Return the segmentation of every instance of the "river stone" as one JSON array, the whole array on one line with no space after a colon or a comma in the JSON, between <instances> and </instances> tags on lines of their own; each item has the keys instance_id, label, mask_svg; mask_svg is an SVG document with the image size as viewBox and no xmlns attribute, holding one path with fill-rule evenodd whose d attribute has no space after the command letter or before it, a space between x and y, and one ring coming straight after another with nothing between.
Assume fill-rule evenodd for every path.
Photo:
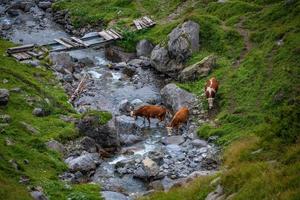
<instances>
[{"instance_id":1,"label":"river stone","mask_svg":"<svg viewBox=\"0 0 300 200\"><path fill-rule=\"evenodd\" d=\"M136 135L130 134L129 135L125 134L121 134L120 136L120 140L121 144L125 145L126 146L134 144L140 141L142 141L142 137Z\"/></svg>"},{"instance_id":2,"label":"river stone","mask_svg":"<svg viewBox=\"0 0 300 200\"><path fill-rule=\"evenodd\" d=\"M151 52L154 47L154 45L149 41L145 39L142 40L137 43L136 49L137 55L138 57L143 56L147 57L150 56Z\"/></svg>"},{"instance_id":3,"label":"river stone","mask_svg":"<svg viewBox=\"0 0 300 200\"><path fill-rule=\"evenodd\" d=\"M98 144L107 151L111 152L112 153L118 151L120 146L120 141L119 136L116 130L114 119L112 119L107 123L103 125L99 123L99 116L90 114L86 114L82 119L80 119L77 125L80 134L93 138L96 142Z\"/></svg>"},{"instance_id":4,"label":"river stone","mask_svg":"<svg viewBox=\"0 0 300 200\"><path fill-rule=\"evenodd\" d=\"M0 89L0 106L4 106L8 104L9 98L9 94L10 96L9 91L10 90L4 89Z\"/></svg>"},{"instance_id":5,"label":"river stone","mask_svg":"<svg viewBox=\"0 0 300 200\"><path fill-rule=\"evenodd\" d=\"M139 131L134 119L134 118L124 115L120 115L122 116L117 116L115 120L115 124L117 131L118 134L121 135L128 135L133 134L135 135L139 133Z\"/></svg>"},{"instance_id":6,"label":"river stone","mask_svg":"<svg viewBox=\"0 0 300 200\"><path fill-rule=\"evenodd\" d=\"M166 149L168 154L173 158L175 158L181 154L182 154L182 150L180 146L176 144L169 144L171 145L166 145Z\"/></svg>"},{"instance_id":7,"label":"river stone","mask_svg":"<svg viewBox=\"0 0 300 200\"><path fill-rule=\"evenodd\" d=\"M191 54L199 50L199 36L200 26L196 22L190 21L188 21L179 26L172 30L173 31L169 34L168 49L169 52L172 57L175 57L175 59L181 62L185 61Z\"/></svg>"},{"instance_id":8,"label":"river stone","mask_svg":"<svg viewBox=\"0 0 300 200\"><path fill-rule=\"evenodd\" d=\"M125 114L130 112L131 110L131 106L130 102L126 99L125 99L120 102L118 108L119 106L119 110L120 112Z\"/></svg>"},{"instance_id":9,"label":"river stone","mask_svg":"<svg viewBox=\"0 0 300 200\"><path fill-rule=\"evenodd\" d=\"M42 1L38 3L38 7L39 7L44 10L49 9L47 8L51 8L52 3L49 1Z\"/></svg>"},{"instance_id":10,"label":"river stone","mask_svg":"<svg viewBox=\"0 0 300 200\"><path fill-rule=\"evenodd\" d=\"M185 142L185 140L183 136L169 136L171 137L167 137L162 140L162 143L166 145L172 144L176 144L179 145Z\"/></svg>"},{"instance_id":11,"label":"river stone","mask_svg":"<svg viewBox=\"0 0 300 200\"><path fill-rule=\"evenodd\" d=\"M117 192L107 191L102 191L101 194L104 199L105 200L129 200L132 199L128 197L123 194Z\"/></svg>"},{"instance_id":12,"label":"river stone","mask_svg":"<svg viewBox=\"0 0 300 200\"><path fill-rule=\"evenodd\" d=\"M55 140L51 140L47 142L46 141L46 146L50 149L54 151L61 152L59 153L64 153L65 151L64 145Z\"/></svg>"},{"instance_id":13,"label":"river stone","mask_svg":"<svg viewBox=\"0 0 300 200\"><path fill-rule=\"evenodd\" d=\"M127 63L128 65L136 68L145 67L149 67L151 64L149 59L134 59L132 60L131 60Z\"/></svg>"},{"instance_id":14,"label":"river stone","mask_svg":"<svg viewBox=\"0 0 300 200\"><path fill-rule=\"evenodd\" d=\"M193 146L200 148L202 147L206 147L207 146L207 142L203 140L197 139L196 139L191 142Z\"/></svg>"},{"instance_id":15,"label":"river stone","mask_svg":"<svg viewBox=\"0 0 300 200\"><path fill-rule=\"evenodd\" d=\"M206 57L200 61L192 65L187 67L180 73L179 78L182 81L193 81L198 79L199 78L208 76L208 75L216 64L216 57L212 55Z\"/></svg>"},{"instance_id":16,"label":"river stone","mask_svg":"<svg viewBox=\"0 0 300 200\"><path fill-rule=\"evenodd\" d=\"M144 169L147 174L148 177L155 177L159 172L159 167L156 162L155 162L151 159L148 157L147 157L142 161L143 167Z\"/></svg>"},{"instance_id":17,"label":"river stone","mask_svg":"<svg viewBox=\"0 0 300 200\"><path fill-rule=\"evenodd\" d=\"M178 110L182 107L188 107L190 110L196 107L198 103L198 100L196 96L180 88L175 84L171 83L171 84L166 85L161 91L162 100L164 104L165 105L172 108L173 111L177 111Z\"/></svg>"},{"instance_id":18,"label":"river stone","mask_svg":"<svg viewBox=\"0 0 300 200\"><path fill-rule=\"evenodd\" d=\"M66 159L65 161L71 171L80 171L87 172L96 168L96 163L100 162L99 154L97 153L87 153L75 158L71 157Z\"/></svg>"}]
</instances>

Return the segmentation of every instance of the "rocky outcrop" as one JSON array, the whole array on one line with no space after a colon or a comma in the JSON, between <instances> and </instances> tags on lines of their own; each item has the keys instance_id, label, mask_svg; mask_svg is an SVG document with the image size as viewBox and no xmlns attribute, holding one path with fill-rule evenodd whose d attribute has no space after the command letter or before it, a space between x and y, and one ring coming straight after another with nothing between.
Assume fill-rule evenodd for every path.
<instances>
[{"instance_id":1,"label":"rocky outcrop","mask_svg":"<svg viewBox=\"0 0 300 200\"><path fill-rule=\"evenodd\" d=\"M177 78L178 74L183 68L183 62L194 52L199 51L199 29L200 29L198 24L192 21L187 21L173 30L169 35L169 39L167 47L164 47L160 45L155 46L151 53L150 60L153 67L158 71L168 75L173 78Z\"/></svg>"},{"instance_id":2,"label":"rocky outcrop","mask_svg":"<svg viewBox=\"0 0 300 200\"><path fill-rule=\"evenodd\" d=\"M61 152L59 153L64 153L65 151L64 145L55 140L51 140L47 142L46 141L46 146L50 149L54 151Z\"/></svg>"},{"instance_id":3,"label":"rocky outcrop","mask_svg":"<svg viewBox=\"0 0 300 200\"><path fill-rule=\"evenodd\" d=\"M136 53L138 57L142 56L149 57L151 54L151 52L154 47L154 45L149 41L144 39L144 40L139 41L136 47Z\"/></svg>"},{"instance_id":4,"label":"rocky outcrop","mask_svg":"<svg viewBox=\"0 0 300 200\"><path fill-rule=\"evenodd\" d=\"M177 61L182 62L186 60L192 53L198 51L199 49L199 34L200 28L199 24L196 23L192 21L188 21L179 26L172 30L173 31L169 34L168 49L168 50L172 58L175 58Z\"/></svg>"},{"instance_id":5,"label":"rocky outcrop","mask_svg":"<svg viewBox=\"0 0 300 200\"><path fill-rule=\"evenodd\" d=\"M10 90L4 89L0 89L0 106L4 106L8 104L9 98L9 94L10 96L9 91Z\"/></svg>"},{"instance_id":6,"label":"rocky outcrop","mask_svg":"<svg viewBox=\"0 0 300 200\"><path fill-rule=\"evenodd\" d=\"M101 162L100 158L98 153L87 153L77 157L70 157L65 160L65 161L68 166L69 170L74 172L77 171L87 172L96 168L96 166L100 164Z\"/></svg>"},{"instance_id":7,"label":"rocky outcrop","mask_svg":"<svg viewBox=\"0 0 300 200\"><path fill-rule=\"evenodd\" d=\"M114 119L111 119L108 123L104 124L104 125L100 123L100 116L91 114L87 114L78 122L77 126L79 130L80 134L90 137L94 139L98 145L104 149L109 152L113 152L114 153L119 150L120 145L120 141L119 136L115 128L114 121Z\"/></svg>"},{"instance_id":8,"label":"rocky outcrop","mask_svg":"<svg viewBox=\"0 0 300 200\"><path fill-rule=\"evenodd\" d=\"M166 48L159 45L156 45L151 54L151 65L158 71L169 75L174 77L175 74L174 73L181 70L183 67L184 66L180 63L178 63L170 58L168 50Z\"/></svg>"},{"instance_id":9,"label":"rocky outcrop","mask_svg":"<svg viewBox=\"0 0 300 200\"><path fill-rule=\"evenodd\" d=\"M215 65L216 63L216 57L212 55L206 57L200 61L192 65L187 67L180 73L179 78L182 81L191 81L196 80L199 78L207 76L211 71Z\"/></svg>"},{"instance_id":10,"label":"rocky outcrop","mask_svg":"<svg viewBox=\"0 0 300 200\"><path fill-rule=\"evenodd\" d=\"M180 108L184 106L190 108L188 109L192 109L198 106L198 100L196 96L182 89L175 85L176 84L171 83L171 84L166 85L161 91L162 100L164 104L165 105L171 108L172 108L173 111L177 111Z\"/></svg>"}]
</instances>

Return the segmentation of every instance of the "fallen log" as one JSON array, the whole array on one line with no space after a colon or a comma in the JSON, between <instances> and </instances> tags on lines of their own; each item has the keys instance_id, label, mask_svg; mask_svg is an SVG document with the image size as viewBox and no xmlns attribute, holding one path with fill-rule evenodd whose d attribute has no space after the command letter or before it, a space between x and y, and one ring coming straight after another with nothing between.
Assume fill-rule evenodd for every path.
<instances>
[{"instance_id":1,"label":"fallen log","mask_svg":"<svg viewBox=\"0 0 300 200\"><path fill-rule=\"evenodd\" d=\"M71 103L75 100L78 95L80 95L83 90L85 86L85 83L87 79L87 75L85 74L81 80L73 94L72 93L70 100L69 98L69 103Z\"/></svg>"}]
</instances>

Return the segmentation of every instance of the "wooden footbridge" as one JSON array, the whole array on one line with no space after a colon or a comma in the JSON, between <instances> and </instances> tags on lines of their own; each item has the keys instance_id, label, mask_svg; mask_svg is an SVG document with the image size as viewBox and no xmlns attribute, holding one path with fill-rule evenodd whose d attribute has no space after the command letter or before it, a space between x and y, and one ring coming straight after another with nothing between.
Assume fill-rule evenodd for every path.
<instances>
[{"instance_id":1,"label":"wooden footbridge","mask_svg":"<svg viewBox=\"0 0 300 200\"><path fill-rule=\"evenodd\" d=\"M9 55L20 61L34 58L41 59L46 52L52 52L65 51L92 47L104 45L114 41L123 39L121 31L111 28L109 29L103 30L100 32L94 32L86 34L83 38L73 37L67 38L65 37L61 38L57 38L51 43L39 46L32 44L15 47L10 48L6 51ZM155 25L155 21L146 16L135 20L133 22L137 30L139 30L151 27Z\"/></svg>"}]
</instances>

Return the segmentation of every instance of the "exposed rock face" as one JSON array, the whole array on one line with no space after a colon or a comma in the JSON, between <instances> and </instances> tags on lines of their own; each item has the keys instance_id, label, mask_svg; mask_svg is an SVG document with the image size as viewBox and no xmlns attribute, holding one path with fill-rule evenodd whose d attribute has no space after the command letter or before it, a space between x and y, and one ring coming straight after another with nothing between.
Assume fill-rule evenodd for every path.
<instances>
[{"instance_id":1,"label":"exposed rock face","mask_svg":"<svg viewBox=\"0 0 300 200\"><path fill-rule=\"evenodd\" d=\"M198 24L192 21L187 21L173 30L169 35L168 47L163 47L160 45L155 46L151 53L150 61L152 66L158 71L168 75L173 78L177 78L178 74L177 73L183 69L183 62L194 52L199 51L199 30L200 28Z\"/></svg>"},{"instance_id":2,"label":"exposed rock face","mask_svg":"<svg viewBox=\"0 0 300 200\"><path fill-rule=\"evenodd\" d=\"M191 109L197 106L198 102L197 97L194 95L182 89L175 85L176 84L171 83L171 84L166 85L161 91L162 100L164 104L165 105L171 108L175 111L184 106L189 107L187 108Z\"/></svg>"},{"instance_id":3,"label":"exposed rock face","mask_svg":"<svg viewBox=\"0 0 300 200\"><path fill-rule=\"evenodd\" d=\"M164 47L161 47L160 45L156 45L151 54L151 65L158 71L167 74L171 76L173 75L172 73L176 72L182 69L183 67L183 65L179 63L178 63L170 58L168 50Z\"/></svg>"},{"instance_id":4,"label":"exposed rock face","mask_svg":"<svg viewBox=\"0 0 300 200\"><path fill-rule=\"evenodd\" d=\"M66 152L65 151L64 145L55 140L51 140L47 142L46 141L46 145L49 149L62 153Z\"/></svg>"},{"instance_id":5,"label":"exposed rock face","mask_svg":"<svg viewBox=\"0 0 300 200\"><path fill-rule=\"evenodd\" d=\"M138 57L141 56L149 57L153 48L154 48L154 45L149 41L144 39L144 40L139 41L136 47L136 52Z\"/></svg>"},{"instance_id":6,"label":"exposed rock face","mask_svg":"<svg viewBox=\"0 0 300 200\"><path fill-rule=\"evenodd\" d=\"M6 89L0 89L0 106L4 106L7 105L7 104L9 100L9 91Z\"/></svg>"},{"instance_id":7,"label":"exposed rock face","mask_svg":"<svg viewBox=\"0 0 300 200\"><path fill-rule=\"evenodd\" d=\"M184 23L183 23L181 27L177 27L169 34L168 49L170 53L171 57L173 57L180 62L185 60L194 52L198 51L199 49L199 32L200 28L199 24L196 23L192 21L188 21Z\"/></svg>"},{"instance_id":8,"label":"exposed rock face","mask_svg":"<svg viewBox=\"0 0 300 200\"><path fill-rule=\"evenodd\" d=\"M215 65L216 61L216 57L212 55L206 57L200 61L192 65L187 67L180 73L179 78L182 81L192 81L202 77L204 77L208 75Z\"/></svg>"},{"instance_id":9,"label":"exposed rock face","mask_svg":"<svg viewBox=\"0 0 300 200\"><path fill-rule=\"evenodd\" d=\"M75 158L71 157L68 158L64 161L67 163L68 167L71 171L78 171L87 172L91 170L94 170L96 167L101 161L98 153L87 153Z\"/></svg>"},{"instance_id":10,"label":"exposed rock face","mask_svg":"<svg viewBox=\"0 0 300 200\"><path fill-rule=\"evenodd\" d=\"M81 119L77 125L79 132L83 135L93 138L96 142L98 144L103 148L108 151L114 152L118 150L120 146L120 144L119 135L118 135L114 125L114 119L110 120L107 124L103 125L102 126L99 122L99 116L86 115L86 116Z\"/></svg>"}]
</instances>

